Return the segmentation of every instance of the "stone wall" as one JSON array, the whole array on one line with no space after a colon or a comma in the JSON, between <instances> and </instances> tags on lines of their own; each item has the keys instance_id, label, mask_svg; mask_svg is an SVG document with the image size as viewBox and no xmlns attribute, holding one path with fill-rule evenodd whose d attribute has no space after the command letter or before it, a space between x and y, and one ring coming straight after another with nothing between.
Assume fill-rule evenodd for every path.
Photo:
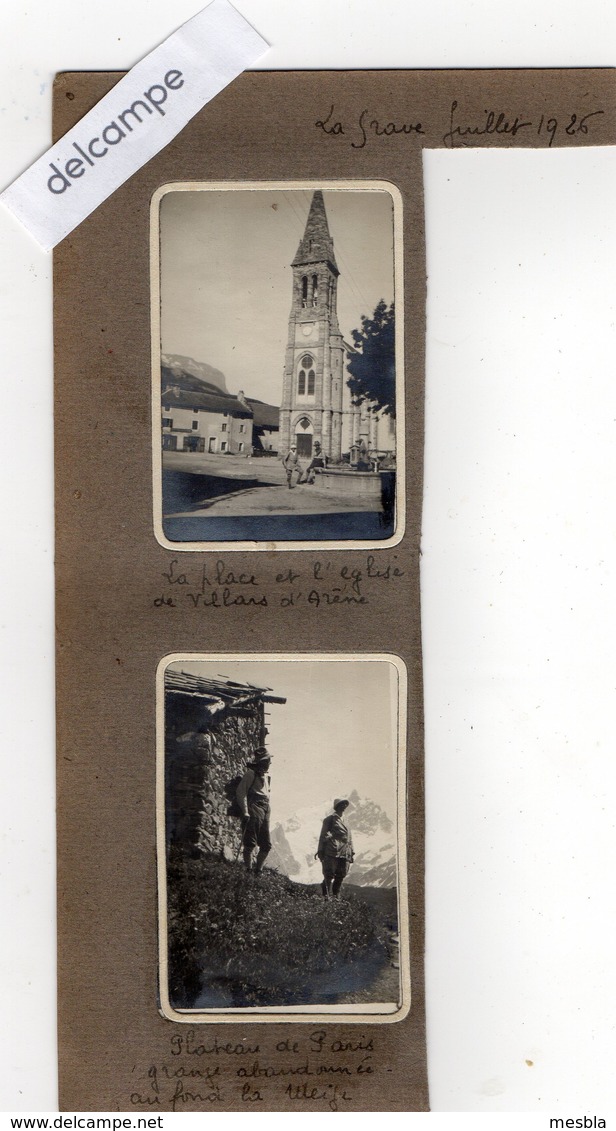
<instances>
[{"instance_id":1,"label":"stone wall","mask_svg":"<svg viewBox=\"0 0 616 1131\"><path fill-rule=\"evenodd\" d=\"M243 773L253 752L265 740L264 707L261 701L248 708L222 710L213 715L197 697L167 691L166 700L166 831L168 848L174 847L184 856L212 854L235 858L239 850L241 831L239 821L227 815L228 800L224 792L224 785L237 774Z\"/></svg>"}]
</instances>

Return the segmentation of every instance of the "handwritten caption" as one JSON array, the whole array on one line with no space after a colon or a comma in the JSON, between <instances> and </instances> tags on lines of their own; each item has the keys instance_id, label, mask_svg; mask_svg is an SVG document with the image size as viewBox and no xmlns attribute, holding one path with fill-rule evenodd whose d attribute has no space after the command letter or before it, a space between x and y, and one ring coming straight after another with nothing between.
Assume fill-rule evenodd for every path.
<instances>
[{"instance_id":1,"label":"handwritten caption","mask_svg":"<svg viewBox=\"0 0 616 1131\"><path fill-rule=\"evenodd\" d=\"M305 606L315 608L338 606L361 606L369 603L376 587L394 584L405 576L405 571L398 565L396 555L387 562L368 554L361 566L340 564L325 557L312 560L304 567L284 569L266 577L254 572L237 569L220 557L212 566L207 562L194 567L184 567L178 558L173 558L161 574L163 581L162 589L153 600L154 607L167 609L188 608L194 611L235 607L284 608Z\"/></svg>"},{"instance_id":2,"label":"handwritten caption","mask_svg":"<svg viewBox=\"0 0 616 1131\"><path fill-rule=\"evenodd\" d=\"M134 1108L180 1111L196 1107L226 1108L239 1104L250 1110L278 1097L282 1104L314 1109L319 1105L333 1112L343 1110L353 1099L353 1084L374 1076L377 1071L374 1061L375 1039L362 1034L336 1037L322 1029L314 1029L304 1037L280 1039L268 1045L246 1038L239 1041L221 1041L215 1036L200 1036L191 1028L186 1034L174 1034L170 1039L169 1055L160 1062L151 1064L130 1094L130 1103Z\"/></svg>"},{"instance_id":3,"label":"handwritten caption","mask_svg":"<svg viewBox=\"0 0 616 1131\"><path fill-rule=\"evenodd\" d=\"M602 109L594 109L581 114L579 109L567 112L564 117L546 113L530 118L498 108L484 109L476 119L465 113L456 99L450 105L448 129L441 133L438 126L436 132L446 148L477 146L481 139L504 136L530 144L533 135L547 142L548 147L564 141L563 135L571 139L579 135L586 136L591 132L593 121L606 112ZM375 116L370 110L364 109L351 121L338 113L333 103L327 115L315 121L315 127L330 137L342 138L354 149L362 149L374 141L397 136L411 138L425 137L432 133L431 127L411 116L390 119Z\"/></svg>"}]
</instances>

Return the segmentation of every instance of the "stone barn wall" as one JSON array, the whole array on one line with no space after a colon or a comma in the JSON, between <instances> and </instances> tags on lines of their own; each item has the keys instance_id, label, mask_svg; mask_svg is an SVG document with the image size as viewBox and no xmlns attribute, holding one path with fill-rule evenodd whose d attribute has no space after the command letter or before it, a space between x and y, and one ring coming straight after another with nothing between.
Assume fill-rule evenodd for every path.
<instances>
[{"instance_id":1,"label":"stone barn wall","mask_svg":"<svg viewBox=\"0 0 616 1131\"><path fill-rule=\"evenodd\" d=\"M220 855L235 859L239 849L241 833L240 821L227 815L228 801L224 793L224 785L237 774L243 773L253 751L265 741L264 705L262 699L256 698L249 706L224 708L213 713L199 697L168 690L165 697L166 767L166 828L168 848L177 847L183 856Z\"/></svg>"}]
</instances>

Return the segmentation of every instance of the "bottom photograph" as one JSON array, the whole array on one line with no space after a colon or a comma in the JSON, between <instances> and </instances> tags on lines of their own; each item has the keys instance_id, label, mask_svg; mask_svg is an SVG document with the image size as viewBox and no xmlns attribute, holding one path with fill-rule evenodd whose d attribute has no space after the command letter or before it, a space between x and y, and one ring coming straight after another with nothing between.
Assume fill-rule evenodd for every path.
<instances>
[{"instance_id":1,"label":"bottom photograph","mask_svg":"<svg viewBox=\"0 0 616 1131\"><path fill-rule=\"evenodd\" d=\"M161 1013L174 1021L307 1020L335 1015L335 1020L392 1022L405 1017L410 1005L406 839L406 669L400 658L389 655L174 655L161 662L158 672L158 761L157 810Z\"/></svg>"}]
</instances>

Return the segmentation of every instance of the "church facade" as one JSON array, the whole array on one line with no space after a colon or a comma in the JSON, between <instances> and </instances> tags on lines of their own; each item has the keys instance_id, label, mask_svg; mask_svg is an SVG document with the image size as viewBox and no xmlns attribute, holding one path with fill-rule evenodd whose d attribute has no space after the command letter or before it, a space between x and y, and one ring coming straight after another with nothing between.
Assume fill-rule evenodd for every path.
<instances>
[{"instance_id":1,"label":"church facade","mask_svg":"<svg viewBox=\"0 0 616 1131\"><path fill-rule=\"evenodd\" d=\"M311 458L317 440L325 456L334 463L355 450L376 450L380 432L378 418L364 406L353 406L347 382L346 357L354 349L343 340L337 317L337 291L339 275L322 192L318 189L313 195L305 230L292 264L293 279L280 415L280 453L285 453L294 442L301 458ZM393 451L395 446L392 419L387 417L384 437L387 450Z\"/></svg>"}]
</instances>

